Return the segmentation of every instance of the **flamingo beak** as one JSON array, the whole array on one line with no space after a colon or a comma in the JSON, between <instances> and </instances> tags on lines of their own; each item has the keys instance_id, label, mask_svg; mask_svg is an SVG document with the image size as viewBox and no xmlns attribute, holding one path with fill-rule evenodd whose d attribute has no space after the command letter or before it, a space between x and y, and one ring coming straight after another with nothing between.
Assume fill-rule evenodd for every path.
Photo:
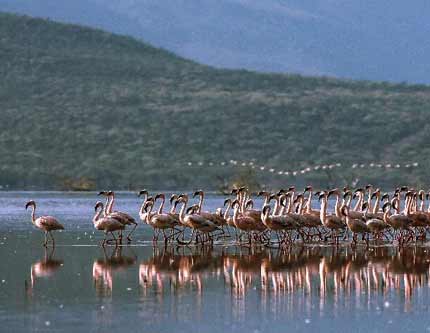
<instances>
[{"instance_id":1,"label":"flamingo beak","mask_svg":"<svg viewBox=\"0 0 430 333\"><path fill-rule=\"evenodd\" d=\"M140 198L141 195L148 194L148 192L146 189L144 190L139 191L138 195Z\"/></svg>"},{"instance_id":2,"label":"flamingo beak","mask_svg":"<svg viewBox=\"0 0 430 333\"><path fill-rule=\"evenodd\" d=\"M176 201L178 197L178 196L174 194L170 197L169 201L171 205L175 199Z\"/></svg>"}]
</instances>

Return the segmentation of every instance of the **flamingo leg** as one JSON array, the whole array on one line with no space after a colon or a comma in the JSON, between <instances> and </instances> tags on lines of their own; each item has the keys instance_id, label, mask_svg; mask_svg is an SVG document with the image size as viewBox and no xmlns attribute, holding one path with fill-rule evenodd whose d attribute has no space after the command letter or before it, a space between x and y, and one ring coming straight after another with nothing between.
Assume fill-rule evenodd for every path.
<instances>
[{"instance_id":1,"label":"flamingo leg","mask_svg":"<svg viewBox=\"0 0 430 333\"><path fill-rule=\"evenodd\" d=\"M48 232L50 237L51 238L53 247L55 247L55 241L51 231Z\"/></svg>"},{"instance_id":2,"label":"flamingo leg","mask_svg":"<svg viewBox=\"0 0 430 333\"><path fill-rule=\"evenodd\" d=\"M106 242L107 234L107 230L105 233L105 236L100 245L104 248Z\"/></svg>"},{"instance_id":3,"label":"flamingo leg","mask_svg":"<svg viewBox=\"0 0 430 333\"><path fill-rule=\"evenodd\" d=\"M130 237L132 233L133 233L136 228L138 224L136 223L135 223L133 228L132 229L128 234L127 237L127 241L130 242L132 241L131 237Z\"/></svg>"},{"instance_id":4,"label":"flamingo leg","mask_svg":"<svg viewBox=\"0 0 430 333\"><path fill-rule=\"evenodd\" d=\"M111 232L110 232L113 238L111 239L107 239L106 241L106 239L108 232L106 232L106 236L104 242L110 244L110 242L115 241L115 245L117 246L118 245L118 241L113 232L112 230Z\"/></svg>"},{"instance_id":5,"label":"flamingo leg","mask_svg":"<svg viewBox=\"0 0 430 333\"><path fill-rule=\"evenodd\" d=\"M183 245L188 245L192 243L195 231L195 229L192 229L192 234L191 232L190 240L187 242L184 241L184 231L182 234L182 240L178 239L180 238L178 236L176 240L178 243L178 244Z\"/></svg>"},{"instance_id":6,"label":"flamingo leg","mask_svg":"<svg viewBox=\"0 0 430 333\"><path fill-rule=\"evenodd\" d=\"M45 231L45 239L43 245L45 247L47 247L48 238L47 237L47 231Z\"/></svg>"},{"instance_id":7,"label":"flamingo leg","mask_svg":"<svg viewBox=\"0 0 430 333\"><path fill-rule=\"evenodd\" d=\"M124 231L120 230L119 233L119 243L122 244L122 239L123 237L122 232Z\"/></svg>"}]
</instances>

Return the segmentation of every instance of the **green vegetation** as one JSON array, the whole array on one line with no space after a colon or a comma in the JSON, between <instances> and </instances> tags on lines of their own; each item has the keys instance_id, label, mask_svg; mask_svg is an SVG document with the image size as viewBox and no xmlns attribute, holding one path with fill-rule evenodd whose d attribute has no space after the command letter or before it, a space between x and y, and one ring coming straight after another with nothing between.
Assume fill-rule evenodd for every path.
<instances>
[{"instance_id":1,"label":"green vegetation","mask_svg":"<svg viewBox=\"0 0 430 333\"><path fill-rule=\"evenodd\" d=\"M12 188L64 188L65 184L84 184L85 190L92 187L135 188L146 186L153 188L190 188L199 186L215 189L225 181L236 181L248 173L252 175L251 183L283 187L287 184L312 182L318 184L341 185L355 178L381 185L405 183L427 186L430 172L426 167L429 161L430 126L427 121L430 108L430 86L340 80L329 78L311 78L294 75L264 74L238 70L219 70L195 63L129 38L78 26L0 13L0 169L0 185L8 185ZM264 176L260 173L229 167L191 168L186 166L186 161L227 161L231 159L249 161L253 160L278 169L290 170L321 163L341 162L345 165L357 162L420 162L420 168L388 171L350 170L313 173L305 177Z\"/></svg>"}]
</instances>

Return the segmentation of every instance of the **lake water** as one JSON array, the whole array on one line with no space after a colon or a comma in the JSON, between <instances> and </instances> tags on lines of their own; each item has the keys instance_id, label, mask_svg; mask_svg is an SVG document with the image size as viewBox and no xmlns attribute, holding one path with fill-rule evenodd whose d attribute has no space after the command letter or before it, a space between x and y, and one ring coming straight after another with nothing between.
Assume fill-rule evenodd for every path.
<instances>
[{"instance_id":1,"label":"lake water","mask_svg":"<svg viewBox=\"0 0 430 333\"><path fill-rule=\"evenodd\" d=\"M246 332L363 331L367 332L430 331L429 267L430 263L429 248L424 246L406 248L401 251L389 246L370 249L342 247L315 246L297 247L285 252L263 248L242 248L228 244L209 247L152 247L152 229L140 223L131 246L99 248L98 243L104 237L93 229L91 219L94 213L94 204L99 198L93 193L17 192L0 192L0 245L2 260L0 267L0 312L1 332L26 332L30 331L53 332L63 331L100 332L116 331L133 332ZM43 234L30 224L30 213L23 208L28 199L34 199L38 204L37 215L48 214L56 216L66 227L66 231L55 233L57 244L55 251L42 248ZM133 193L117 193L116 209L132 213L136 218L140 201ZM222 205L224 197L208 196L205 208L211 211Z\"/></svg>"}]
</instances>

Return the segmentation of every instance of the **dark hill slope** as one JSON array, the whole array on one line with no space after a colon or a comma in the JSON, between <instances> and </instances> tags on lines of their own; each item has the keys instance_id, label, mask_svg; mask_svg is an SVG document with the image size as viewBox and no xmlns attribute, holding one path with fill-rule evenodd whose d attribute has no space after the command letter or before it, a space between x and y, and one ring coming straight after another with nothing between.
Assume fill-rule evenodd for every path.
<instances>
[{"instance_id":1,"label":"dark hill slope","mask_svg":"<svg viewBox=\"0 0 430 333\"><path fill-rule=\"evenodd\" d=\"M0 183L18 187L33 185L47 188L60 186L68 179L88 178L100 186L126 187L130 184L166 187L216 186L217 176L238 172L227 168L190 169L185 166L186 161L255 160L278 169L293 169L322 162L402 162L417 161L423 165L412 173L407 169L386 172L352 174L350 169L331 175L333 181L359 175L376 182L411 182L427 184L429 173L424 166L428 165L430 130L428 119L430 100L430 87L318 78L215 69L195 63L129 38L82 27L0 13L0 148L1 164ZM327 181L326 173L310 175L305 181ZM260 181L277 183L276 178L266 177ZM297 180L284 177L281 183L291 183Z\"/></svg>"}]
</instances>

